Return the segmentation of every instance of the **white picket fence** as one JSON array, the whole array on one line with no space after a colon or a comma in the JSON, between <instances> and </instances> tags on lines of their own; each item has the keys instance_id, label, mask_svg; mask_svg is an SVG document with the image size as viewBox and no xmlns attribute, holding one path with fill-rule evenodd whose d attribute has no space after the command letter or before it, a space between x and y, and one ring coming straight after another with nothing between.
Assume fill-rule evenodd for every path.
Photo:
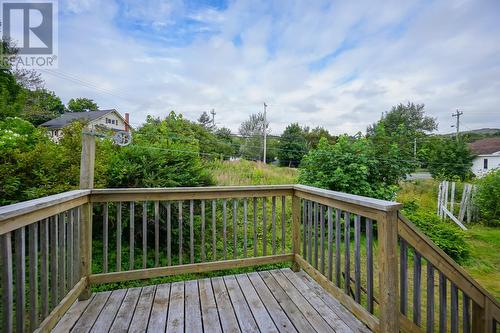
<instances>
[{"instance_id":1,"label":"white picket fence","mask_svg":"<svg viewBox=\"0 0 500 333\"><path fill-rule=\"evenodd\" d=\"M456 182L443 181L439 185L437 204L437 214L440 218L445 220L449 218L460 227L464 230L468 230L464 224L464 219L466 218L467 223L472 222L476 216L476 213L473 204L473 198L475 191L475 185L466 183L463 183L463 190L460 198L460 202L458 202L459 198L456 195Z\"/></svg>"}]
</instances>

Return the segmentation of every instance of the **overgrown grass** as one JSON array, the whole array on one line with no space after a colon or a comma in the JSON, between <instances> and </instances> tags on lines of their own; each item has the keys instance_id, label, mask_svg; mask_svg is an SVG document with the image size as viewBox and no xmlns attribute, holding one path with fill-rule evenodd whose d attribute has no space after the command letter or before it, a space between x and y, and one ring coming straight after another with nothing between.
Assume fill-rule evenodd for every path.
<instances>
[{"instance_id":1,"label":"overgrown grass","mask_svg":"<svg viewBox=\"0 0 500 333\"><path fill-rule=\"evenodd\" d=\"M288 184L292 184L297 182L298 173L297 169L282 167L250 161L242 160L236 161L217 161L212 163L210 167L217 185L267 185Z\"/></svg>"}]
</instances>

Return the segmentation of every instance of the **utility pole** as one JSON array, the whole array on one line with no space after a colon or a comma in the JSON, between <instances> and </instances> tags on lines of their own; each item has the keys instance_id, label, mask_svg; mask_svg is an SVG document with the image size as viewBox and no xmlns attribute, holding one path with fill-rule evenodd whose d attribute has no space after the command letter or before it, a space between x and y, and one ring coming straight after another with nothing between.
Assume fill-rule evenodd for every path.
<instances>
[{"instance_id":1,"label":"utility pole","mask_svg":"<svg viewBox=\"0 0 500 333\"><path fill-rule=\"evenodd\" d=\"M457 113L452 114L452 117L456 117L456 125L452 125L452 127L456 126L456 139L458 142L459 135L460 117L463 113L457 109L456 112Z\"/></svg>"},{"instance_id":2,"label":"utility pole","mask_svg":"<svg viewBox=\"0 0 500 333\"><path fill-rule=\"evenodd\" d=\"M416 161L417 145L417 139L415 136L414 141L414 160Z\"/></svg>"},{"instance_id":3,"label":"utility pole","mask_svg":"<svg viewBox=\"0 0 500 333\"><path fill-rule=\"evenodd\" d=\"M267 113L267 105L264 101L263 105L264 107L264 115L263 132L264 130L263 137L264 142L263 147L263 163L266 163L266 159L267 141L267 129L266 127L267 117L266 111Z\"/></svg>"},{"instance_id":4,"label":"utility pole","mask_svg":"<svg viewBox=\"0 0 500 333\"><path fill-rule=\"evenodd\" d=\"M210 112L212 116L212 124L215 129L215 117L216 113L214 109L213 108Z\"/></svg>"}]
</instances>

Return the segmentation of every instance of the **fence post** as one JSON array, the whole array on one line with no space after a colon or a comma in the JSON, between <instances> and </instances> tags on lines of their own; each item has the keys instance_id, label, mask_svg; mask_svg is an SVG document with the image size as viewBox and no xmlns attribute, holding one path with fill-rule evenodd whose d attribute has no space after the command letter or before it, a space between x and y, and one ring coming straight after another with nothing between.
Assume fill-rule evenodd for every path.
<instances>
[{"instance_id":1,"label":"fence post","mask_svg":"<svg viewBox=\"0 0 500 333\"><path fill-rule=\"evenodd\" d=\"M300 255L300 207L301 201L299 197L293 194L292 199L292 251L294 255L294 259L292 267L292 270L296 272L300 270L300 267L295 258L295 256Z\"/></svg>"},{"instance_id":2,"label":"fence post","mask_svg":"<svg viewBox=\"0 0 500 333\"><path fill-rule=\"evenodd\" d=\"M394 333L399 332L399 309L398 302L399 298L398 291L398 263L397 248L398 232L397 228L398 218L398 210L386 212L385 217L378 222L379 260L380 308L380 332L387 332Z\"/></svg>"},{"instance_id":3,"label":"fence post","mask_svg":"<svg viewBox=\"0 0 500 333\"><path fill-rule=\"evenodd\" d=\"M79 296L80 301L90 298L91 292L88 277L91 273L92 243L92 215L93 211L91 202L84 204L81 208L81 218L80 223L81 233L80 240L81 258L80 271L81 277L86 277L87 279L86 287ZM80 189L92 189L94 180L95 148L95 138L92 134L82 133L82 146L80 172Z\"/></svg>"}]
</instances>

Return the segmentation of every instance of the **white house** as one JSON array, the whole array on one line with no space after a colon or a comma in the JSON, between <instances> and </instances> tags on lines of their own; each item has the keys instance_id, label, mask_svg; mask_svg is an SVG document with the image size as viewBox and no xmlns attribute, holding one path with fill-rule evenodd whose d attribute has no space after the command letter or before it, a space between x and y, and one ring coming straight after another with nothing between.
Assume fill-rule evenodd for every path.
<instances>
[{"instance_id":1,"label":"white house","mask_svg":"<svg viewBox=\"0 0 500 333\"><path fill-rule=\"evenodd\" d=\"M71 112L65 113L59 117L46 122L40 125L49 129L49 134L52 140L58 142L63 134L62 129L73 121L81 120L87 122L87 126L89 130L95 129L101 127L117 131L129 131L130 127L129 122L129 114L125 112L125 118L122 117L119 112L114 109L110 109L108 110L103 110L83 112Z\"/></svg>"},{"instance_id":2,"label":"white house","mask_svg":"<svg viewBox=\"0 0 500 333\"><path fill-rule=\"evenodd\" d=\"M500 168L500 137L493 137L476 141L470 144L469 145L470 149L476 156L473 161L472 171L475 175L479 177L492 170Z\"/></svg>"}]
</instances>

